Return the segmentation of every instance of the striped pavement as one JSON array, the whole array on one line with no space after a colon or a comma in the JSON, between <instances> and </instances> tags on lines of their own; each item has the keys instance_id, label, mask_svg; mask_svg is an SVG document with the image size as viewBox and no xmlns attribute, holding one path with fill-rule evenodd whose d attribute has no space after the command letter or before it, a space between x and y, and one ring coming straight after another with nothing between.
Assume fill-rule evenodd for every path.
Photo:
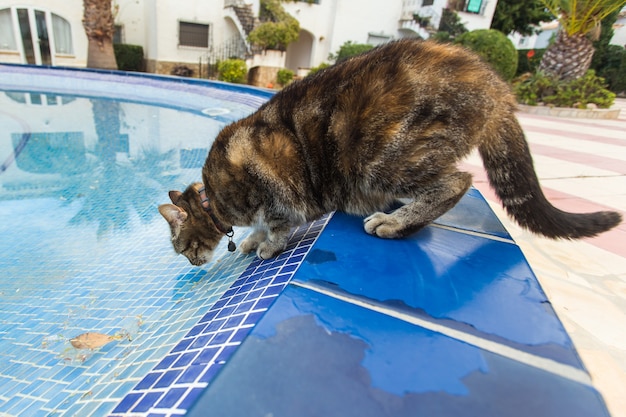
<instances>
[{"instance_id":1,"label":"striped pavement","mask_svg":"<svg viewBox=\"0 0 626 417\"><path fill-rule=\"evenodd\" d=\"M477 154L473 154L462 164L462 168L474 174L474 186L480 190L521 248L574 342L592 377L594 386L602 393L613 417L626 417L626 398L623 394L626 383L626 224L622 223L616 228L595 238L578 241L554 241L533 235L523 230L509 220L488 184L481 160ZM581 212L604 210L617 210L626 217L626 100L617 100L616 105L622 109L618 120L560 118L517 113L526 134L540 181L547 198L557 207L566 211Z\"/></svg>"}]
</instances>

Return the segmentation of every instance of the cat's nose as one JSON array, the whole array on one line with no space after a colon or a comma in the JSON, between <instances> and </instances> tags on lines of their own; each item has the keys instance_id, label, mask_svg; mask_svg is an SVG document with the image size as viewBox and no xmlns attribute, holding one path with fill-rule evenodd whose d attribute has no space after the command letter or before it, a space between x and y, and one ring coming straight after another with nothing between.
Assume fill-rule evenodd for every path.
<instances>
[{"instance_id":1,"label":"cat's nose","mask_svg":"<svg viewBox=\"0 0 626 417\"><path fill-rule=\"evenodd\" d=\"M190 263L195 266L200 266L207 262L206 261L204 258L192 258L194 259L189 259Z\"/></svg>"}]
</instances>

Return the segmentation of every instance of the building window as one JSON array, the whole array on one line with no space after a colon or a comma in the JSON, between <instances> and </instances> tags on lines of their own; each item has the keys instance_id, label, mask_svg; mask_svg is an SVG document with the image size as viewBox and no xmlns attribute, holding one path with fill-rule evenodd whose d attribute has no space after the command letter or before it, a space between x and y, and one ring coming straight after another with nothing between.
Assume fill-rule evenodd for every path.
<instances>
[{"instance_id":1,"label":"building window","mask_svg":"<svg viewBox=\"0 0 626 417\"><path fill-rule=\"evenodd\" d=\"M4 9L0 11L0 50L7 50L16 51L17 49L16 43L14 35L13 26L11 16L11 9Z\"/></svg>"},{"instance_id":2,"label":"building window","mask_svg":"<svg viewBox=\"0 0 626 417\"><path fill-rule=\"evenodd\" d=\"M434 4L434 0L422 0L422 6L432 6Z\"/></svg>"},{"instance_id":3,"label":"building window","mask_svg":"<svg viewBox=\"0 0 626 417\"><path fill-rule=\"evenodd\" d=\"M483 0L450 0L448 4L449 8L458 11L471 13L482 14L483 10Z\"/></svg>"},{"instance_id":4,"label":"building window","mask_svg":"<svg viewBox=\"0 0 626 417\"><path fill-rule=\"evenodd\" d=\"M114 29L113 38L112 40L114 44L122 44L123 42L123 26L121 25L114 25Z\"/></svg>"},{"instance_id":5,"label":"building window","mask_svg":"<svg viewBox=\"0 0 626 417\"><path fill-rule=\"evenodd\" d=\"M73 54L73 47L72 42L71 27L69 22L65 19L53 13L51 14L52 20L53 31L54 37L55 49L56 53L61 54Z\"/></svg>"},{"instance_id":6,"label":"building window","mask_svg":"<svg viewBox=\"0 0 626 417\"><path fill-rule=\"evenodd\" d=\"M70 21L54 13L30 8L9 8L0 10L0 50L21 51L26 57L26 63L33 64L50 64L51 45L54 44L54 54L74 54ZM22 41L18 45L16 41L12 15L16 16L18 40ZM49 27L48 22L52 23L52 32ZM39 49L36 54L34 48Z\"/></svg>"},{"instance_id":7,"label":"building window","mask_svg":"<svg viewBox=\"0 0 626 417\"><path fill-rule=\"evenodd\" d=\"M188 46L193 47L208 48L209 44L209 25L196 23L186 22L181 21L179 24L179 46Z\"/></svg>"}]
</instances>

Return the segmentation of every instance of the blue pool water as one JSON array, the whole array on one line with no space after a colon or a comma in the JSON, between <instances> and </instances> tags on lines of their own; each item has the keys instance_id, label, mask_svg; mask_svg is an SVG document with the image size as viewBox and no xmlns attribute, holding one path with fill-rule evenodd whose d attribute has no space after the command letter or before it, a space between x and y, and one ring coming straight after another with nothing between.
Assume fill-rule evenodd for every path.
<instances>
[{"instance_id":1,"label":"blue pool water","mask_svg":"<svg viewBox=\"0 0 626 417\"><path fill-rule=\"evenodd\" d=\"M276 259L262 262L254 257L228 253L222 241L213 262L199 269L172 252L168 226L155 208L167 200L167 192L197 181L211 142L221 127L254 111L272 93L240 86L156 76L0 65L0 404L0 416L320 416L391 416L524 415L608 416L608 412L562 326L522 254L478 192L472 189L456 208L416 235L399 241L384 241L364 234L359 218L334 213L294 231L287 251ZM88 331L115 337L99 349L77 349L69 340ZM239 228L234 236L239 242L249 231Z\"/></svg>"}]
</instances>

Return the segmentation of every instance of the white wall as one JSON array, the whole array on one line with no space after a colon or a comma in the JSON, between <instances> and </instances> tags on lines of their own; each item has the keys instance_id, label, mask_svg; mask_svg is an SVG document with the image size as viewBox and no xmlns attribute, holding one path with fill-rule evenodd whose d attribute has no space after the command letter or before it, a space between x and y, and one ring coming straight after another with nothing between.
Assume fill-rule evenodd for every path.
<instances>
[{"instance_id":1,"label":"white wall","mask_svg":"<svg viewBox=\"0 0 626 417\"><path fill-rule=\"evenodd\" d=\"M83 11L82 0L44 1L46 0L0 0L0 9L15 7L24 8L35 8L39 10L50 12L58 15L70 22L71 26L74 54L68 55L58 55L52 54L53 65L81 66L85 66L87 57L87 38L82 23ZM0 62L26 63L21 54L14 52L0 51ZM19 50L21 44L19 39L16 39ZM19 37L19 33L17 31L14 36ZM47 28L51 32L53 28Z\"/></svg>"}]
</instances>

